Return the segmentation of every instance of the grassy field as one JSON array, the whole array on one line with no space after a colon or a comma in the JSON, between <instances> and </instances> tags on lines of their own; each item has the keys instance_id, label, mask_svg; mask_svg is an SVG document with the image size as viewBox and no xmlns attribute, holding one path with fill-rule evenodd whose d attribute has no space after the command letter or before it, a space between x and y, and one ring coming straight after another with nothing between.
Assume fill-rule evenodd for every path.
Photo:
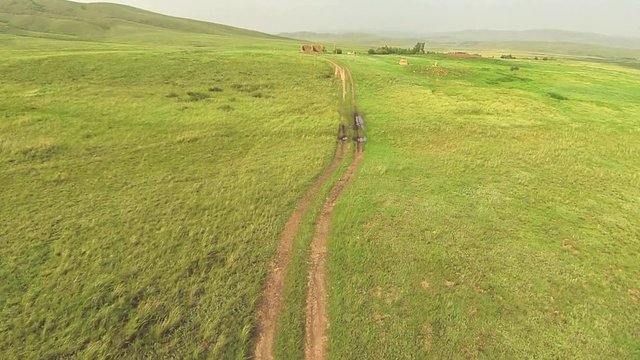
<instances>
[{"instance_id":1,"label":"grassy field","mask_svg":"<svg viewBox=\"0 0 640 360\"><path fill-rule=\"evenodd\" d=\"M150 47L137 51L125 45L90 44L66 42L67 50L59 43L21 39L19 51L3 48L0 94L0 233L0 354L6 359L78 357L83 358L135 357L244 358L250 355L256 305L284 222L300 197L333 156L338 112L339 84L333 80L330 66L305 57L264 51L248 51ZM43 43L59 49L36 51Z\"/></svg>"},{"instance_id":2,"label":"grassy field","mask_svg":"<svg viewBox=\"0 0 640 360\"><path fill-rule=\"evenodd\" d=\"M452 60L442 56L411 58L409 68L398 67L398 57L363 57L342 57L353 72L358 85L359 107L367 114L369 139L365 160L355 182L343 195L336 211L329 252L331 322L329 352L334 359L577 358L640 358L640 175L640 71L612 65L565 61L504 61L485 59Z\"/></svg>"},{"instance_id":3,"label":"grassy field","mask_svg":"<svg viewBox=\"0 0 640 360\"><path fill-rule=\"evenodd\" d=\"M334 156L338 120L349 112L340 107L341 85L327 61L297 53L298 42L231 27L157 15L128 7L101 4L83 5L60 0L0 1L0 279L0 359L103 358L251 358L255 340L256 312L283 226L299 200ZM455 59L442 55L410 57L410 67L401 67L397 56L328 56L354 72L359 109L367 118L369 140L361 167L340 198L332 222L329 255L329 356L334 359L582 358L613 359L640 358L640 70L638 61L604 49L615 59L534 61L479 58ZM276 359L304 358L305 305L311 240L326 196L351 159L350 154L313 200L295 240L276 340ZM503 43L492 56L513 51L533 58L534 45L549 53L583 54L605 48Z\"/></svg>"},{"instance_id":4,"label":"grassy field","mask_svg":"<svg viewBox=\"0 0 640 360\"><path fill-rule=\"evenodd\" d=\"M5 33L23 36L69 40L136 43L141 44L163 44L196 45L204 42L210 46L226 38L232 38L238 41L242 40L277 39L277 37L259 32L223 25L162 15L124 5L108 3L79 3L63 0L0 0L0 33Z\"/></svg>"}]
</instances>

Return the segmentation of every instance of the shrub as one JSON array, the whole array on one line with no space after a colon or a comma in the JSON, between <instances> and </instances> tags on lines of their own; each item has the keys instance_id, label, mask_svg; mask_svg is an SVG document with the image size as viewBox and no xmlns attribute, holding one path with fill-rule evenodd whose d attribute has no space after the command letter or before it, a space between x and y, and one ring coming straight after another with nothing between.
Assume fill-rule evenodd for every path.
<instances>
[{"instance_id":1,"label":"shrub","mask_svg":"<svg viewBox=\"0 0 640 360\"><path fill-rule=\"evenodd\" d=\"M568 98L560 94L552 92L548 93L548 94L551 98L562 101L567 100L568 100Z\"/></svg>"},{"instance_id":2,"label":"shrub","mask_svg":"<svg viewBox=\"0 0 640 360\"><path fill-rule=\"evenodd\" d=\"M501 59L515 59L517 58L510 54L508 55L503 55L502 54Z\"/></svg>"},{"instance_id":3,"label":"shrub","mask_svg":"<svg viewBox=\"0 0 640 360\"><path fill-rule=\"evenodd\" d=\"M225 104L227 105L223 105L218 108L220 110L230 112L228 111L233 111L234 109L231 105Z\"/></svg>"},{"instance_id":4,"label":"shrub","mask_svg":"<svg viewBox=\"0 0 640 360\"><path fill-rule=\"evenodd\" d=\"M177 93L173 92L168 94L165 96L168 98L177 98L180 96Z\"/></svg>"},{"instance_id":5,"label":"shrub","mask_svg":"<svg viewBox=\"0 0 640 360\"><path fill-rule=\"evenodd\" d=\"M258 85L238 84L234 84L233 83L232 88L240 92L249 93L255 92L261 89L264 86Z\"/></svg>"},{"instance_id":6,"label":"shrub","mask_svg":"<svg viewBox=\"0 0 640 360\"><path fill-rule=\"evenodd\" d=\"M196 92L188 92L187 95L189 96L190 100L195 102L205 100L211 97L207 94Z\"/></svg>"},{"instance_id":7,"label":"shrub","mask_svg":"<svg viewBox=\"0 0 640 360\"><path fill-rule=\"evenodd\" d=\"M251 94L251 96L255 98L270 98L272 97L268 94L264 93L260 91L257 91Z\"/></svg>"},{"instance_id":8,"label":"shrub","mask_svg":"<svg viewBox=\"0 0 640 360\"><path fill-rule=\"evenodd\" d=\"M339 55L343 53L343 50L341 48L337 48L336 50L335 48L335 54L339 54Z\"/></svg>"},{"instance_id":9,"label":"shrub","mask_svg":"<svg viewBox=\"0 0 640 360\"><path fill-rule=\"evenodd\" d=\"M425 51L425 47L426 43L422 42L423 43L419 42L413 47L412 52L414 54L423 53L424 55Z\"/></svg>"},{"instance_id":10,"label":"shrub","mask_svg":"<svg viewBox=\"0 0 640 360\"><path fill-rule=\"evenodd\" d=\"M211 92L222 92L225 90L219 87L212 87L208 90Z\"/></svg>"},{"instance_id":11,"label":"shrub","mask_svg":"<svg viewBox=\"0 0 640 360\"><path fill-rule=\"evenodd\" d=\"M376 50L372 48L368 50L368 54L373 55L376 53Z\"/></svg>"},{"instance_id":12,"label":"shrub","mask_svg":"<svg viewBox=\"0 0 640 360\"><path fill-rule=\"evenodd\" d=\"M521 69L517 66L512 66L511 69L511 71L518 71Z\"/></svg>"}]
</instances>

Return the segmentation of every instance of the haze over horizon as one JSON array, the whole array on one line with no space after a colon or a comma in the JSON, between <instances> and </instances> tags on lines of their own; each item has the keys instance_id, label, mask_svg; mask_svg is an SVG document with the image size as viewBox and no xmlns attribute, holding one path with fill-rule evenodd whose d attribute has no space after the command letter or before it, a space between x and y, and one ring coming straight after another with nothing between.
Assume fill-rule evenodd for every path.
<instances>
[{"instance_id":1,"label":"haze over horizon","mask_svg":"<svg viewBox=\"0 0 640 360\"><path fill-rule=\"evenodd\" d=\"M541 0L534 2L523 0L410 0L391 4L380 0L326 0L321 2L306 0L218 0L214 3L204 0L184 0L180 2L164 0L112 0L111 2L128 5L168 15L183 17L218 23L275 34L279 33L304 31L337 33L346 32L358 32L420 34L459 31L473 29L510 30L552 29L631 37L640 37L640 0L618 0L614 4L607 0ZM81 0L77 2L105 2L93 0Z\"/></svg>"}]
</instances>

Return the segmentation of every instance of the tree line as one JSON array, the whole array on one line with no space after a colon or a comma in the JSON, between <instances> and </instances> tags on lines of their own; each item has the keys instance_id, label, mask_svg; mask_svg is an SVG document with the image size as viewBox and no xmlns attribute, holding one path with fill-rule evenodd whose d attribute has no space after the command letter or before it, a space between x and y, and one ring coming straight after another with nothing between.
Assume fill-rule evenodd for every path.
<instances>
[{"instance_id":1,"label":"tree line","mask_svg":"<svg viewBox=\"0 0 640 360\"><path fill-rule=\"evenodd\" d=\"M385 46L374 48L369 49L368 53L371 55L381 55L398 54L402 55L425 54L425 47L426 43L422 42L418 42L413 48L402 48Z\"/></svg>"}]
</instances>

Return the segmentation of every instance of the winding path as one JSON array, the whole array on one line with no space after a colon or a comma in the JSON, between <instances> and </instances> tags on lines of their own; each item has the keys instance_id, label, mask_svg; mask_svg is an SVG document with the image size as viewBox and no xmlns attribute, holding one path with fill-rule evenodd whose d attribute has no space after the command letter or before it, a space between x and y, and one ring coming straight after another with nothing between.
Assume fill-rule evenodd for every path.
<instances>
[{"instance_id":1,"label":"winding path","mask_svg":"<svg viewBox=\"0 0 640 360\"><path fill-rule=\"evenodd\" d=\"M352 179L363 157L362 143L357 143L352 160L346 172L333 187L328 198L325 203L317 223L311 247L311 265L308 284L308 292L306 308L305 345L305 360L322 360L326 358L327 338L327 331L329 327L328 314L328 304L326 271L327 245L329 235L331 218L338 199L344 189ZM347 69L342 71L346 71L351 86L352 106L352 112L355 112L355 86L351 72ZM335 62L334 66L339 67Z\"/></svg>"},{"instance_id":2,"label":"winding path","mask_svg":"<svg viewBox=\"0 0 640 360\"><path fill-rule=\"evenodd\" d=\"M257 341L255 351L255 360L274 360L274 346L277 329L277 321L282 309L284 300L284 282L291 262L294 239L299 230L301 221L307 212L314 197L337 170L346 152L347 144L340 142L334 159L304 196L290 217L281 236L276 256L271 269L258 311ZM353 159L346 172L333 187L318 219L311 249L311 264L309 277L306 316L305 359L324 359L326 350L326 332L328 328L326 281L326 258L330 219L339 195L354 175L362 158L362 144L357 144ZM355 90L353 78L350 71L329 60L334 67L335 73L342 81L342 99L344 103L348 91L347 78L349 82L352 99L351 105L355 111Z\"/></svg>"}]
</instances>

